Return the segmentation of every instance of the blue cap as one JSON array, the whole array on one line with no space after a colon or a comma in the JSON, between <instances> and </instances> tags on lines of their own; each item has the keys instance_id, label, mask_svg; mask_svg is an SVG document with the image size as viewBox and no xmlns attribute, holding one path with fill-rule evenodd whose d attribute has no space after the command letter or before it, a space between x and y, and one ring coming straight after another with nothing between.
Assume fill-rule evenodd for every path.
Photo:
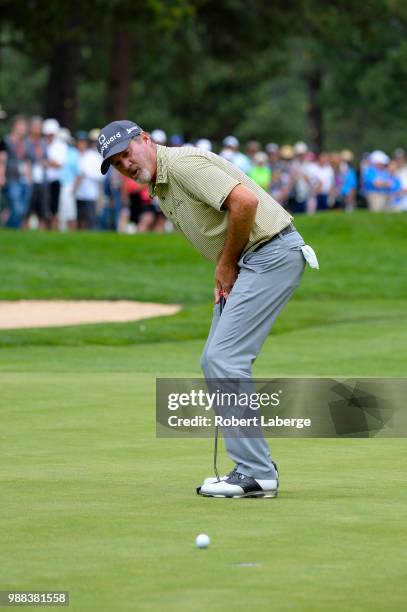
<instances>
[{"instance_id":1,"label":"blue cap","mask_svg":"<svg viewBox=\"0 0 407 612\"><path fill-rule=\"evenodd\" d=\"M142 130L138 125L133 122L126 120L118 120L110 123L101 129L97 142L97 147L100 154L103 158L103 161L101 165L101 172L103 175L107 173L110 165L110 158L114 155L123 151L127 148L131 139L140 134Z\"/></svg>"},{"instance_id":2,"label":"blue cap","mask_svg":"<svg viewBox=\"0 0 407 612\"><path fill-rule=\"evenodd\" d=\"M88 132L84 131L85 130L80 130L75 133L75 139L78 140L86 140L86 142L89 138Z\"/></svg>"},{"instance_id":3,"label":"blue cap","mask_svg":"<svg viewBox=\"0 0 407 612\"><path fill-rule=\"evenodd\" d=\"M173 134L170 138L170 144L173 146L181 146L184 144L184 140L182 136L179 134Z\"/></svg>"}]
</instances>

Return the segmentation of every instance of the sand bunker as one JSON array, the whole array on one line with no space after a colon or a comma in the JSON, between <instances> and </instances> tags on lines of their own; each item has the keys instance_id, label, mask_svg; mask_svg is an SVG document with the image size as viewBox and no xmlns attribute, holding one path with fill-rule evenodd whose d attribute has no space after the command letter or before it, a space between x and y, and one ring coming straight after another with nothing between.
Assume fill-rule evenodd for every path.
<instances>
[{"instance_id":1,"label":"sand bunker","mask_svg":"<svg viewBox=\"0 0 407 612\"><path fill-rule=\"evenodd\" d=\"M0 329L36 328L97 323L116 322L130 322L160 316L166 316L176 314L180 309L180 305L169 305L130 301L72 301L22 300L20 301L0 301Z\"/></svg>"}]
</instances>

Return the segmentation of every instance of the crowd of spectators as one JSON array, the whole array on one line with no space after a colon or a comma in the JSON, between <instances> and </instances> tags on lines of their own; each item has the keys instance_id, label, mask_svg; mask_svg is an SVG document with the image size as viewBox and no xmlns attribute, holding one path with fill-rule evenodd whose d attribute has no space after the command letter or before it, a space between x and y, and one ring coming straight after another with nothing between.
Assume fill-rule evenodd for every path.
<instances>
[{"instance_id":1,"label":"crowd of spectators","mask_svg":"<svg viewBox=\"0 0 407 612\"><path fill-rule=\"evenodd\" d=\"M148 188L122 176L111 167L106 177L100 173L101 160L96 147L99 130L79 131L73 136L54 119L27 118L20 116L14 119L10 133L0 142L0 224L13 228L68 230L115 230L121 232L171 231L172 227L160 211L159 202L149 196ZM333 209L351 212L360 206L372 211L407 211L407 162L404 150L398 147L390 157L380 150L363 154L358 164L351 151L313 153L304 142L298 142L292 146L269 143L263 148L259 142L251 140L242 148L236 136L226 136L218 153L241 169L292 213L314 213ZM169 146L194 146L212 152L213 145L206 137L192 143L185 143L180 135L167 136L163 130L157 129L150 134L156 143Z\"/></svg>"}]
</instances>

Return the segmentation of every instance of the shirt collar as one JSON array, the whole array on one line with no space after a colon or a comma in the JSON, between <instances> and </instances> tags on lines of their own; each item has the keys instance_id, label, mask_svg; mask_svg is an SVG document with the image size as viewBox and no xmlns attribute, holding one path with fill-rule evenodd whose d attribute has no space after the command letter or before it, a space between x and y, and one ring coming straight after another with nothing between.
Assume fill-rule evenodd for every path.
<instances>
[{"instance_id":1,"label":"shirt collar","mask_svg":"<svg viewBox=\"0 0 407 612\"><path fill-rule=\"evenodd\" d=\"M156 183L168 183L168 161L166 147L161 145L157 145L157 172Z\"/></svg>"},{"instance_id":2,"label":"shirt collar","mask_svg":"<svg viewBox=\"0 0 407 612\"><path fill-rule=\"evenodd\" d=\"M162 184L168 184L168 162L166 148L165 146L159 145L157 143L157 167L155 183L150 183L150 193L154 193L157 185Z\"/></svg>"}]
</instances>

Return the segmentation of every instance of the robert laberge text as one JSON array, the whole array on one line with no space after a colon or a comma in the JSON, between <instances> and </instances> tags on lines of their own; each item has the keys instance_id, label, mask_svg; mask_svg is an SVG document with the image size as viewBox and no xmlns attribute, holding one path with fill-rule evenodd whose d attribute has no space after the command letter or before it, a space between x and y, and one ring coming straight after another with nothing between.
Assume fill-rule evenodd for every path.
<instances>
[{"instance_id":1,"label":"robert laberge text","mask_svg":"<svg viewBox=\"0 0 407 612\"><path fill-rule=\"evenodd\" d=\"M267 418L263 416L258 416L247 418L227 417L216 415L214 419L200 415L189 418L184 418L173 415L168 418L168 425L171 427L209 427L213 426L230 427L287 427L299 429L306 427L310 427L312 422L310 418L282 418L277 415L272 418Z\"/></svg>"}]
</instances>

